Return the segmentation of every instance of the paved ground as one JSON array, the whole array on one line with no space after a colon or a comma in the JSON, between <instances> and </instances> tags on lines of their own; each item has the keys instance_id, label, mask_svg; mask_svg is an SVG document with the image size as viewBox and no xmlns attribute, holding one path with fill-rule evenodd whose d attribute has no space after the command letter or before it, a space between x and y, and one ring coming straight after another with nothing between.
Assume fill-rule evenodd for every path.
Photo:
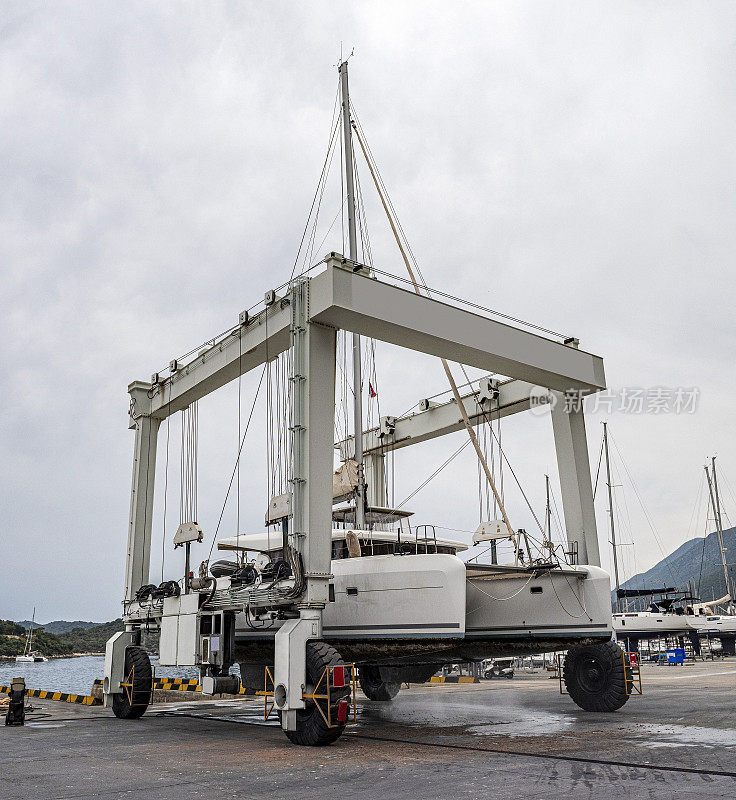
<instances>
[{"instance_id":1,"label":"paved ground","mask_svg":"<svg viewBox=\"0 0 736 800\"><path fill-rule=\"evenodd\" d=\"M542 673L470 686L439 685L406 689L389 705L360 700L359 722L332 747L315 749L292 747L275 724L263 723L261 701L182 702L152 706L141 721L118 721L106 710L38 700L25 728L0 728L0 797L7 800L143 797L159 800L195 798L360 798L442 800L513 798L730 798L736 796L736 659L679 667L649 667L644 670L645 693L613 715L584 713L558 691L558 684Z\"/></svg>"}]
</instances>

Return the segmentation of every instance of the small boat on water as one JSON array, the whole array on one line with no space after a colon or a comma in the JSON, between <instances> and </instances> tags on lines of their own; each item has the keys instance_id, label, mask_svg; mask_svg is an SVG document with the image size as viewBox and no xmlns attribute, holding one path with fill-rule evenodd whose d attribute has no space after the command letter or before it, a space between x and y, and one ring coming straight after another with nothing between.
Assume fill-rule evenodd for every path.
<instances>
[{"instance_id":1,"label":"small boat on water","mask_svg":"<svg viewBox=\"0 0 736 800\"><path fill-rule=\"evenodd\" d=\"M16 656L15 661L18 663L38 663L47 662L48 658L36 650L32 650L33 633L35 622L35 609L34 607L31 624L28 630L23 654Z\"/></svg>"}]
</instances>

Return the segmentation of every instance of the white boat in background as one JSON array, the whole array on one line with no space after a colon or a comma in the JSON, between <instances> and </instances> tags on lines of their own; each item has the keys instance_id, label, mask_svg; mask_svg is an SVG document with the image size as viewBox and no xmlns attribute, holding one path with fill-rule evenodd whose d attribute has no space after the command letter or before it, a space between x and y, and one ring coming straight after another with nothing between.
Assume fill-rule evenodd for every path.
<instances>
[{"instance_id":1,"label":"white boat in background","mask_svg":"<svg viewBox=\"0 0 736 800\"><path fill-rule=\"evenodd\" d=\"M724 542L721 512L721 499L718 489L715 456L710 467L705 467L710 503L716 524L726 595L708 602L701 602L689 592L680 592L670 587L649 591L642 589L622 589L619 584L617 566L615 572L618 599L651 595L664 595L652 603L646 611L613 613L612 620L617 640L625 644L627 649L636 649L640 640L654 639L660 636L687 636L692 643L696 653L700 652L700 637L720 639L724 655L736 655L736 617L734 613L733 595ZM615 542L613 520L611 515L612 541ZM607 433L604 428L604 446L607 446ZM727 613L720 613L719 607L727 608ZM610 467L607 479L610 485Z\"/></svg>"},{"instance_id":2,"label":"white boat in background","mask_svg":"<svg viewBox=\"0 0 736 800\"><path fill-rule=\"evenodd\" d=\"M612 619L617 639L621 642L635 642L641 639L648 639L666 635L673 636L685 636L693 629L688 623L688 618L695 616L685 613L684 609L674 606L675 598L665 598L650 604L648 610L644 611L614 613Z\"/></svg>"},{"instance_id":3,"label":"white boat in background","mask_svg":"<svg viewBox=\"0 0 736 800\"><path fill-rule=\"evenodd\" d=\"M48 658L46 657L38 651L32 651L16 657L15 661L17 662L38 663L47 662Z\"/></svg>"},{"instance_id":4,"label":"white boat in background","mask_svg":"<svg viewBox=\"0 0 736 800\"><path fill-rule=\"evenodd\" d=\"M49 659L38 651L32 649L32 643L35 620L35 609L34 607L31 624L28 630L23 654L16 656L15 662L20 663L38 663L47 662Z\"/></svg>"},{"instance_id":5,"label":"white boat in background","mask_svg":"<svg viewBox=\"0 0 736 800\"><path fill-rule=\"evenodd\" d=\"M700 634L711 635L718 635L723 633L736 635L736 616L729 614L722 614L713 609L731 602L730 594L711 602L695 604L688 609L687 622L689 628L696 631Z\"/></svg>"},{"instance_id":6,"label":"white boat in background","mask_svg":"<svg viewBox=\"0 0 736 800\"><path fill-rule=\"evenodd\" d=\"M655 639L661 636L688 637L699 653L701 637L714 637L721 640L725 654L733 654L736 643L736 615L716 613L713 609L730 601L730 595L709 603L695 603L691 605L675 606L676 598L666 598L652 603L647 611L613 613L613 625L617 640L625 645L627 649L637 649L639 640Z\"/></svg>"}]
</instances>

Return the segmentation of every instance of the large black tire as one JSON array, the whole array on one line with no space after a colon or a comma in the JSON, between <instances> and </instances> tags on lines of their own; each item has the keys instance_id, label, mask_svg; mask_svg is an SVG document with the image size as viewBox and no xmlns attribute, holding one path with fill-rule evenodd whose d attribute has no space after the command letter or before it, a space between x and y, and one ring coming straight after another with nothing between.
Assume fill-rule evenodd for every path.
<instances>
[{"instance_id":1,"label":"large black tire","mask_svg":"<svg viewBox=\"0 0 736 800\"><path fill-rule=\"evenodd\" d=\"M363 665L359 667L359 683L362 691L369 700L383 702L392 700L399 693L401 682L391 682L385 681L381 675L380 667L375 665Z\"/></svg>"},{"instance_id":2,"label":"large black tire","mask_svg":"<svg viewBox=\"0 0 736 800\"><path fill-rule=\"evenodd\" d=\"M296 711L297 727L295 731L285 731L287 738L294 744L306 746L323 746L331 744L342 735L345 725L333 723L334 727L329 727L315 701L308 701L305 709ZM324 641L307 642L306 658L307 691L311 692L322 676L326 667L339 665L344 663L338 652ZM350 692L349 687L331 691L331 720L336 721L337 707L340 699L347 698ZM320 701L323 714L327 715L326 701ZM320 687L320 694L324 693L324 680Z\"/></svg>"},{"instance_id":3,"label":"large black tire","mask_svg":"<svg viewBox=\"0 0 736 800\"><path fill-rule=\"evenodd\" d=\"M584 710L595 712L612 712L621 708L629 698L626 689L626 676L622 650L615 642L610 641L601 644L576 646L568 650L564 663L563 676L568 693L575 703Z\"/></svg>"},{"instance_id":4,"label":"large black tire","mask_svg":"<svg viewBox=\"0 0 736 800\"><path fill-rule=\"evenodd\" d=\"M129 682L132 676L132 689L123 689L121 693L113 694L113 701L112 706L115 716L122 719L136 719L141 717L146 710L151 700L153 676L149 656L142 647L132 646L126 649L124 668L124 682Z\"/></svg>"},{"instance_id":5,"label":"large black tire","mask_svg":"<svg viewBox=\"0 0 736 800\"><path fill-rule=\"evenodd\" d=\"M241 685L245 695L254 696L260 690L265 688L264 678L265 672L265 665L257 665L240 663ZM273 673L273 668L270 672Z\"/></svg>"}]
</instances>

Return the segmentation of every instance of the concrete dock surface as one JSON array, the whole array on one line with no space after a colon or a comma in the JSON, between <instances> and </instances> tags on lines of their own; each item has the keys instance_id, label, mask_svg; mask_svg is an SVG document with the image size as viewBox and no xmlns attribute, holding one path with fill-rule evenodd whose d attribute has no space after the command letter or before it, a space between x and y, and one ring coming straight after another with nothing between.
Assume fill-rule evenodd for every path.
<instances>
[{"instance_id":1,"label":"concrete dock surface","mask_svg":"<svg viewBox=\"0 0 736 800\"><path fill-rule=\"evenodd\" d=\"M4 800L148 797L160 800L195 798L331 798L448 800L510 798L736 798L736 658L678 666L643 667L644 696L632 698L622 710L613 714L586 713L559 691L558 682L542 672L468 685L444 684L411 686L390 703L372 703L359 694L357 722L330 748L301 748L289 744L275 720L263 721L263 699L193 700L182 693L181 702L153 704L140 721L117 720L108 709L34 700L24 728L2 728L2 775L0 797Z\"/></svg>"}]
</instances>

